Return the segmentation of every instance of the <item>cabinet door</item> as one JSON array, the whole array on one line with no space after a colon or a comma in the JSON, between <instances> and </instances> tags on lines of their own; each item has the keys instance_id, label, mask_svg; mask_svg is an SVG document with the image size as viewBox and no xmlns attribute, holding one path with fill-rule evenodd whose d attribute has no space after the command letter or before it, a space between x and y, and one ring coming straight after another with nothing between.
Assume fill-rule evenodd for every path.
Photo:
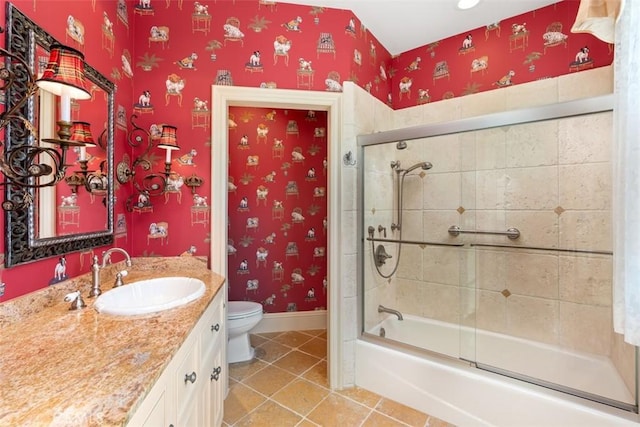
<instances>
[{"instance_id":1,"label":"cabinet door","mask_svg":"<svg viewBox=\"0 0 640 427\"><path fill-rule=\"evenodd\" d=\"M127 427L137 427L141 426L158 427L172 426L181 427L222 426L224 393L226 381L226 354L225 303L226 296L224 292L220 292L211 303L195 328L185 341L130 421Z\"/></svg>"},{"instance_id":2,"label":"cabinet door","mask_svg":"<svg viewBox=\"0 0 640 427\"><path fill-rule=\"evenodd\" d=\"M202 328L200 336L201 358L203 361L207 359L218 342L225 339L224 330L224 299L223 301L224 293L220 292L211 304L204 315L206 320Z\"/></svg>"},{"instance_id":3,"label":"cabinet door","mask_svg":"<svg viewBox=\"0 0 640 427\"><path fill-rule=\"evenodd\" d=\"M207 426L219 427L222 423L226 368L223 350L223 340L220 340L204 363L208 371L207 383L205 395L206 421Z\"/></svg>"},{"instance_id":4,"label":"cabinet door","mask_svg":"<svg viewBox=\"0 0 640 427\"><path fill-rule=\"evenodd\" d=\"M163 381L160 381L151 391L147 397L143 402L127 425L129 427L149 427L168 426L172 425L171 405L169 396L171 391L165 389Z\"/></svg>"},{"instance_id":5,"label":"cabinet door","mask_svg":"<svg viewBox=\"0 0 640 427\"><path fill-rule=\"evenodd\" d=\"M197 427L206 425L205 418L205 390L204 388L192 397L185 407L182 414L178 420L178 425L175 427Z\"/></svg>"},{"instance_id":6,"label":"cabinet door","mask_svg":"<svg viewBox=\"0 0 640 427\"><path fill-rule=\"evenodd\" d=\"M146 420L142 424L143 427L161 426L165 426L170 425L165 415L165 408L166 404L165 397L165 393L162 393L160 397L156 402L155 406L153 407Z\"/></svg>"},{"instance_id":7,"label":"cabinet door","mask_svg":"<svg viewBox=\"0 0 640 427\"><path fill-rule=\"evenodd\" d=\"M193 413L201 410L198 397L202 394L205 379L199 369L199 344L197 339L194 340L190 340L192 344L188 347L184 357L175 372L174 382L176 397L178 420L178 425L191 426L199 424L190 424L182 421L192 419L196 414Z\"/></svg>"}]
</instances>

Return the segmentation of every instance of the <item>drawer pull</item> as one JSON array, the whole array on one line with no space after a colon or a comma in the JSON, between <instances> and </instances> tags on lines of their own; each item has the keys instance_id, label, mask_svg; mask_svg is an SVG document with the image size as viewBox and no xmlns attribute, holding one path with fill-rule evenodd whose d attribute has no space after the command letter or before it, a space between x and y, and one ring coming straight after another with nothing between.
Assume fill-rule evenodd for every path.
<instances>
[{"instance_id":1,"label":"drawer pull","mask_svg":"<svg viewBox=\"0 0 640 427\"><path fill-rule=\"evenodd\" d=\"M219 366L216 368L214 368L210 378L213 380L218 381L220 376L221 371L221 367Z\"/></svg>"},{"instance_id":2,"label":"drawer pull","mask_svg":"<svg viewBox=\"0 0 640 427\"><path fill-rule=\"evenodd\" d=\"M220 330L220 326L218 322L217 324L211 326L211 330L212 332L214 331L218 332Z\"/></svg>"},{"instance_id":3,"label":"drawer pull","mask_svg":"<svg viewBox=\"0 0 640 427\"><path fill-rule=\"evenodd\" d=\"M195 383L196 379L196 375L195 371L190 374L185 374L185 384L188 382Z\"/></svg>"}]
</instances>

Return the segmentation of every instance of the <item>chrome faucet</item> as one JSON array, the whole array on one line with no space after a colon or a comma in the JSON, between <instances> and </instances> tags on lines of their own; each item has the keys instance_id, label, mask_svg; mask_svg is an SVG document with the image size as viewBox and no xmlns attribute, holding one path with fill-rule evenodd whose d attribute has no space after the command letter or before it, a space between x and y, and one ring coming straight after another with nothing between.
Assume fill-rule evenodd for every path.
<instances>
[{"instance_id":1,"label":"chrome faucet","mask_svg":"<svg viewBox=\"0 0 640 427\"><path fill-rule=\"evenodd\" d=\"M100 265L98 256L94 255L91 268L92 274L92 288L89 294L89 297L98 297L102 292L100 286L100 270L106 267L106 265L111 263L111 254L114 252L118 252L124 255L126 259L125 263L127 267L131 267L132 264L130 256L124 249L118 248L111 248L103 253L102 262ZM116 273L116 280L113 287L117 287L123 285L122 277L127 274L126 270Z\"/></svg>"},{"instance_id":2,"label":"chrome faucet","mask_svg":"<svg viewBox=\"0 0 640 427\"><path fill-rule=\"evenodd\" d=\"M397 310L387 308L381 305L379 305L378 308L378 313L386 312L397 316L398 318L398 320L402 321L403 319L403 315Z\"/></svg>"}]
</instances>

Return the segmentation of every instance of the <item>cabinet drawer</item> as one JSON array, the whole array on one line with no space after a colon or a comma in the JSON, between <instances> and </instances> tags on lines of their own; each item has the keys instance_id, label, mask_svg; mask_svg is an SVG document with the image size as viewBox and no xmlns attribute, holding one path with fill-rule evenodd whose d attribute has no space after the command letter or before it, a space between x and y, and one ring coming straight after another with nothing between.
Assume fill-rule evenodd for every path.
<instances>
[{"instance_id":1,"label":"cabinet drawer","mask_svg":"<svg viewBox=\"0 0 640 427\"><path fill-rule=\"evenodd\" d=\"M201 331L200 339L201 347L201 359L204 360L210 355L212 350L220 339L224 339L224 324L225 318L224 303L222 300L221 295L218 295L211 304L205 316L207 316L206 321Z\"/></svg>"},{"instance_id":2,"label":"cabinet drawer","mask_svg":"<svg viewBox=\"0 0 640 427\"><path fill-rule=\"evenodd\" d=\"M175 371L175 383L177 410L180 419L185 409L194 398L195 394L199 390L206 379L202 377L202 373L199 370L199 346L197 340L193 340L191 346L185 354L184 358Z\"/></svg>"}]
</instances>

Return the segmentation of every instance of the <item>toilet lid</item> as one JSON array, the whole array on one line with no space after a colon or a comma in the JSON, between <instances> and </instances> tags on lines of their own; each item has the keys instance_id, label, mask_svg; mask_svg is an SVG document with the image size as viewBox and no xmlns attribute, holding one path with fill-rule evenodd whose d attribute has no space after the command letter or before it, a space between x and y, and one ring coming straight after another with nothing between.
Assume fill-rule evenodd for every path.
<instances>
[{"instance_id":1,"label":"toilet lid","mask_svg":"<svg viewBox=\"0 0 640 427\"><path fill-rule=\"evenodd\" d=\"M227 313L229 319L235 319L253 316L258 313L262 314L262 305L259 303L248 301L229 301Z\"/></svg>"}]
</instances>

